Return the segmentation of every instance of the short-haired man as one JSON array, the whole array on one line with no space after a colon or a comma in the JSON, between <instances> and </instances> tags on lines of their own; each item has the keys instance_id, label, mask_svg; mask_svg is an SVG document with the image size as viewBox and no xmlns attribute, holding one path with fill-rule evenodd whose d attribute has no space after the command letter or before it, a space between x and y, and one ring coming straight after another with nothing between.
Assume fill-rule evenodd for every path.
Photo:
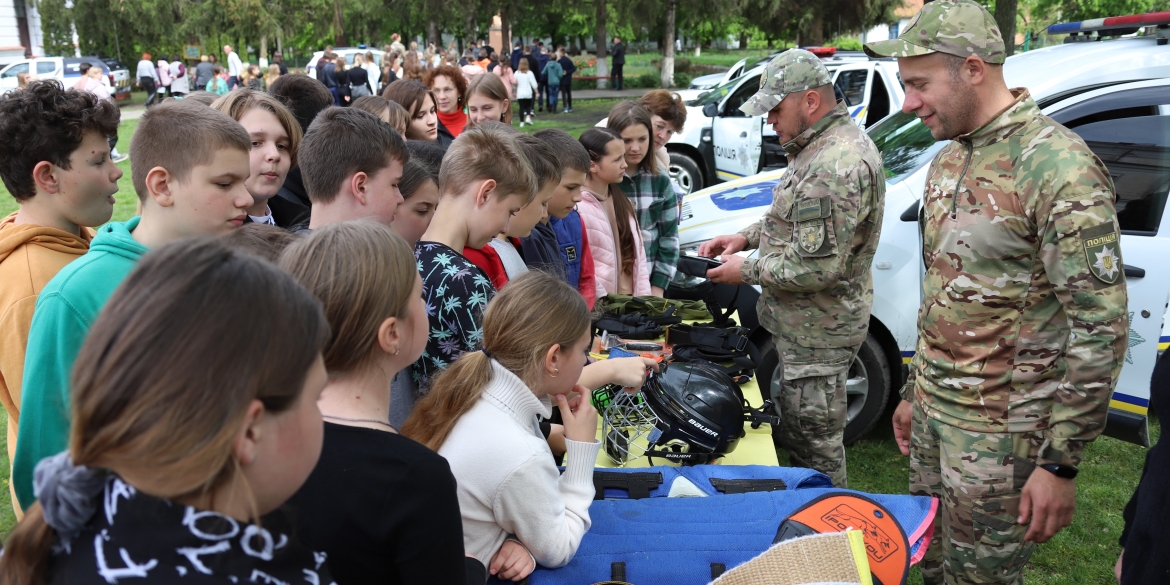
<instances>
[{"instance_id":1,"label":"short-haired man","mask_svg":"<svg viewBox=\"0 0 1170 585\"><path fill-rule=\"evenodd\" d=\"M227 61L229 78L228 79L228 85L229 89L233 89L239 85L239 77L243 70L243 65L241 60L237 53L235 53L230 45L225 45L223 48Z\"/></svg>"},{"instance_id":2,"label":"short-haired man","mask_svg":"<svg viewBox=\"0 0 1170 585\"><path fill-rule=\"evenodd\" d=\"M313 229L329 224L365 218L371 218L389 227L398 207L403 201L398 185L403 173L403 167L410 157L404 141L397 131L372 114L355 108L330 108L319 114L311 125L301 144L298 157L306 189L312 205L308 228Z\"/></svg>"},{"instance_id":3,"label":"short-haired man","mask_svg":"<svg viewBox=\"0 0 1170 585\"><path fill-rule=\"evenodd\" d=\"M611 82L611 87L616 90L622 90L624 81L624 75L623 70L625 62L625 47L619 37L614 37L611 53L612 57Z\"/></svg>"},{"instance_id":4,"label":"short-haired man","mask_svg":"<svg viewBox=\"0 0 1170 585\"><path fill-rule=\"evenodd\" d=\"M902 110L915 113L939 140L952 140L932 161L919 215L925 266L916 350L893 427L901 450L911 458L910 492L940 498L936 535L921 567L926 583L1017 583L1034 547L1070 523L1075 505L1075 475L1086 443L1095 439L1105 427L1108 404L1127 350L1127 298L1111 178L1108 170L1079 137L1042 113L1025 88L1009 89L1004 80L1005 43L993 17L979 3L942 0L926 4L898 39L867 44L868 54L897 57L907 96Z\"/></svg>"},{"instance_id":5,"label":"short-haired man","mask_svg":"<svg viewBox=\"0 0 1170 585\"><path fill-rule=\"evenodd\" d=\"M21 506L26 509L34 503L33 474L38 461L67 449L70 430L70 373L87 333L109 297L147 251L182 238L223 234L243 224L253 200L244 184L249 174L250 137L232 117L192 100L169 100L144 112L131 139L132 181L142 209L141 216L100 226L87 252L59 271L40 292L29 331L23 382L21 418L11 476Z\"/></svg>"},{"instance_id":6,"label":"short-haired man","mask_svg":"<svg viewBox=\"0 0 1170 585\"><path fill-rule=\"evenodd\" d=\"M775 58L766 68L760 90L740 108L748 115L767 115L788 154L788 173L775 190L771 210L758 222L735 235L719 236L699 247L700 256L722 255L725 264L708 272L710 280L730 284L758 284L763 291L756 308L762 325L772 334L784 368L780 394L774 397L783 416L779 436L794 465L813 468L828 475L836 487L848 487L843 437L847 419L846 379L850 367L867 334L873 295L871 265L878 243L884 208L885 181L879 152L868 136L853 123L843 102L837 102L828 72L818 58L805 50L790 50ZM744 259L735 252L759 247L758 259Z\"/></svg>"}]
</instances>

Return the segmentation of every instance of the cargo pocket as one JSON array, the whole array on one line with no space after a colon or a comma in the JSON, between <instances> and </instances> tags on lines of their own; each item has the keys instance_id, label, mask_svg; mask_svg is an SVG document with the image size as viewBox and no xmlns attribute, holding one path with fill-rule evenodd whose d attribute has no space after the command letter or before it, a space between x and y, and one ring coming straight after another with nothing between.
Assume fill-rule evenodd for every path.
<instances>
[{"instance_id":1,"label":"cargo pocket","mask_svg":"<svg viewBox=\"0 0 1170 585\"><path fill-rule=\"evenodd\" d=\"M1030 557L1035 544L1023 541L1028 525L1017 524L1021 491L1014 490L1010 492L986 495L974 501L972 516L975 565L977 574L998 583L1016 583L1024 565Z\"/></svg>"}]
</instances>

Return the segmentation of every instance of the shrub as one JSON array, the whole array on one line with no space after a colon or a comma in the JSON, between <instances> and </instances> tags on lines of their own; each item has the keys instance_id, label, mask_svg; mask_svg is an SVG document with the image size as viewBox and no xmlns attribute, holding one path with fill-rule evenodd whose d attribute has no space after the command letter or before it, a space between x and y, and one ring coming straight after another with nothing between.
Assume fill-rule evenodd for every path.
<instances>
[{"instance_id":1,"label":"shrub","mask_svg":"<svg viewBox=\"0 0 1170 585\"><path fill-rule=\"evenodd\" d=\"M674 76L674 88L679 89L684 89L689 87L693 79L692 75L688 73L676 73Z\"/></svg>"},{"instance_id":2,"label":"shrub","mask_svg":"<svg viewBox=\"0 0 1170 585\"><path fill-rule=\"evenodd\" d=\"M661 83L661 73L644 73L633 78L626 78L624 87L644 89L651 89L660 87Z\"/></svg>"}]
</instances>

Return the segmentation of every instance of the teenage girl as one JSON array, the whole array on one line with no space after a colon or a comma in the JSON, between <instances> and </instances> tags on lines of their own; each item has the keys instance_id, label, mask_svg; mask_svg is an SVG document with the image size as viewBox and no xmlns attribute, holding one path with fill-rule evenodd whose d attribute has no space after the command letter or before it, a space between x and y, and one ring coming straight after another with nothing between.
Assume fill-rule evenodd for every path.
<instances>
[{"instance_id":1,"label":"teenage girl","mask_svg":"<svg viewBox=\"0 0 1170 585\"><path fill-rule=\"evenodd\" d=\"M465 572L461 523L455 481L446 461L433 451L398 434L389 421L392 377L420 357L427 341L428 319L411 245L384 226L370 220L333 224L316 230L287 249L278 264L320 300L334 335L323 351L329 380L317 404L325 420L324 440L320 460L304 485L288 502L302 542L327 554L335 576L342 583L459 583L478 573L481 584L486 579L483 564L473 563L474 573Z\"/></svg>"},{"instance_id":2,"label":"teenage girl","mask_svg":"<svg viewBox=\"0 0 1170 585\"><path fill-rule=\"evenodd\" d=\"M316 404L327 377L321 353L330 331L318 302L288 274L257 256L232 250L217 240L205 238L169 243L145 256L112 296L91 329L76 362L72 386L72 426L68 450L38 463L36 476L37 499L8 539L0 564L0 583L111 583L133 577L135 583L170 584L186 576L216 582L249 582L261 574L271 582L332 582L319 556L258 517L278 509L304 482L316 464L322 443L322 420Z\"/></svg>"},{"instance_id":3,"label":"teenage girl","mask_svg":"<svg viewBox=\"0 0 1170 585\"><path fill-rule=\"evenodd\" d=\"M538 89L538 85L536 77L529 67L528 59L521 58L519 62L518 69L515 73L516 86L516 90L515 94L519 103L521 118L521 127L527 124L532 124L533 108L533 100Z\"/></svg>"},{"instance_id":4,"label":"teenage girl","mask_svg":"<svg viewBox=\"0 0 1170 585\"><path fill-rule=\"evenodd\" d=\"M516 538L542 567L564 567L572 558L590 524L589 509L594 493L592 474L600 444L595 440L597 416L583 387L577 386L590 342L590 313L581 295L556 277L535 270L513 280L488 307L483 320L483 350L466 354L439 376L431 393L420 400L402 432L436 451L448 461L457 481L466 553L481 559L492 556L510 536ZM566 447L565 472L559 473L549 447L537 427L537 416L550 417L554 400L562 414ZM528 554L501 555L488 565L491 573L505 579L522 579L534 568Z\"/></svg>"},{"instance_id":5,"label":"teenage girl","mask_svg":"<svg viewBox=\"0 0 1170 585\"><path fill-rule=\"evenodd\" d=\"M396 102L391 101L379 95L367 95L355 99L351 107L369 112L373 114L396 130L401 135L405 136L410 116L408 112Z\"/></svg>"},{"instance_id":6,"label":"teenage girl","mask_svg":"<svg viewBox=\"0 0 1170 585\"><path fill-rule=\"evenodd\" d=\"M404 137L408 139L432 141L438 141L437 119L434 93L419 81L400 79L389 84L383 93L383 97L399 104L410 114L410 120ZM446 145L440 144L444 149Z\"/></svg>"},{"instance_id":7,"label":"teenage girl","mask_svg":"<svg viewBox=\"0 0 1170 585\"><path fill-rule=\"evenodd\" d=\"M255 203L246 211L251 222L273 225L279 224L268 204L279 192L291 167L296 164L296 156L302 137L301 127L289 109L269 94L244 88L227 94L213 102L212 108L227 114L240 123L248 133L251 139L250 160L250 175L244 184Z\"/></svg>"},{"instance_id":8,"label":"teenage girl","mask_svg":"<svg viewBox=\"0 0 1170 585\"><path fill-rule=\"evenodd\" d=\"M578 139L589 153L591 163L582 192L582 199L577 207L586 230L595 269L596 295L598 299L610 293L638 295L651 295L645 252L633 205L619 186L627 166L624 143L620 133L608 128L589 128Z\"/></svg>"},{"instance_id":9,"label":"teenage girl","mask_svg":"<svg viewBox=\"0 0 1170 585\"><path fill-rule=\"evenodd\" d=\"M662 297L674 276L679 257L678 225L679 217L678 197L667 174L660 172L653 154L656 150L651 115L647 109L635 102L625 101L612 107L608 120L608 127L620 133L624 142L627 171L621 182L621 188L632 202L641 232L647 262L650 269L649 278L652 295Z\"/></svg>"},{"instance_id":10,"label":"teenage girl","mask_svg":"<svg viewBox=\"0 0 1170 585\"><path fill-rule=\"evenodd\" d=\"M494 75L481 75L473 78L468 87L466 100L469 117L469 124L474 125L487 120L498 121L507 124L511 124L511 103L508 90L501 78Z\"/></svg>"}]
</instances>

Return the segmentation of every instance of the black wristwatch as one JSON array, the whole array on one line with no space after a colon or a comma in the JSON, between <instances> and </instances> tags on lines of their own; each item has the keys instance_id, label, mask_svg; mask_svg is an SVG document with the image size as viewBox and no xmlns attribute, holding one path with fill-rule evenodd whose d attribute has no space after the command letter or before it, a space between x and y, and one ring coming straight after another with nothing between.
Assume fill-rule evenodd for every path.
<instances>
[{"instance_id":1,"label":"black wristwatch","mask_svg":"<svg viewBox=\"0 0 1170 585\"><path fill-rule=\"evenodd\" d=\"M1079 472L1077 468L1072 466L1057 464L1042 464L1037 466L1055 475L1060 478L1067 479L1075 479Z\"/></svg>"}]
</instances>

